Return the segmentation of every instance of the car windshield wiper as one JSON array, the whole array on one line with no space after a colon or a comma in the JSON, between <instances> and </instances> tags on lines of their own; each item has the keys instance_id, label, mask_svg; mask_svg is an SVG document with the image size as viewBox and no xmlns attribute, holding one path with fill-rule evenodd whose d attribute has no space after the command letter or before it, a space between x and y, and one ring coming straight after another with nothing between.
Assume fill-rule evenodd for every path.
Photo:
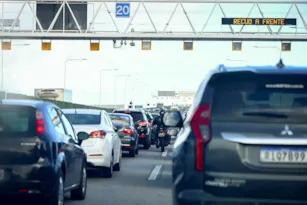
<instances>
[{"instance_id":1,"label":"car windshield wiper","mask_svg":"<svg viewBox=\"0 0 307 205\"><path fill-rule=\"evenodd\" d=\"M284 114L273 113L263 112L244 112L243 115L248 116L256 116L263 117L278 118L288 118L288 116Z\"/></svg>"}]
</instances>

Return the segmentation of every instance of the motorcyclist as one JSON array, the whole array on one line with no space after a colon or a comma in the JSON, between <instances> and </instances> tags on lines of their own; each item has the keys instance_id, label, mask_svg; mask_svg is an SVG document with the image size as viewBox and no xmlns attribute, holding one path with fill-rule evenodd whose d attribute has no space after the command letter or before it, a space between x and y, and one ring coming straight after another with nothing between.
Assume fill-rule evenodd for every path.
<instances>
[{"instance_id":1,"label":"motorcyclist","mask_svg":"<svg viewBox=\"0 0 307 205\"><path fill-rule=\"evenodd\" d=\"M160 114L159 116L154 119L153 124L155 127L156 125L154 136L155 144L158 144L158 137L160 129L161 128L163 127L162 119L165 113L165 111L161 109L159 114Z\"/></svg>"}]
</instances>

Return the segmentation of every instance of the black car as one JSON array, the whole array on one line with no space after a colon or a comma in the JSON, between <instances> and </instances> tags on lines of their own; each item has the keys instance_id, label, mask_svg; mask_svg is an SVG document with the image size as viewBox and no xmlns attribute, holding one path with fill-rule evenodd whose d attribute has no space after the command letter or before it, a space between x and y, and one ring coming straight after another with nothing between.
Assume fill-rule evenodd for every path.
<instances>
[{"instance_id":1,"label":"black car","mask_svg":"<svg viewBox=\"0 0 307 205\"><path fill-rule=\"evenodd\" d=\"M134 109L127 109L129 110L123 109L120 109L116 110L112 113L122 113L127 114L132 116L134 124L136 128L139 135L139 144L141 144L143 145L145 149L149 149L151 145L151 131L149 122L146 116L146 114L144 110Z\"/></svg>"},{"instance_id":2,"label":"black car","mask_svg":"<svg viewBox=\"0 0 307 205\"><path fill-rule=\"evenodd\" d=\"M154 118L151 114L150 112L146 111L145 112L145 113L149 123L151 132L151 144L155 144L154 138L153 123Z\"/></svg>"},{"instance_id":3,"label":"black car","mask_svg":"<svg viewBox=\"0 0 307 205\"><path fill-rule=\"evenodd\" d=\"M281 68L273 67L261 67L223 68L210 73L202 83L199 88L192 106L184 123L183 130L175 142L173 149L173 205L197 204L201 205L214 204L307 204L307 145L307 68L287 67ZM167 126L179 126L183 123L179 112L167 113L163 121Z\"/></svg>"},{"instance_id":4,"label":"black car","mask_svg":"<svg viewBox=\"0 0 307 205\"><path fill-rule=\"evenodd\" d=\"M111 113L109 115L111 120L113 124L116 129L117 133L121 140L122 146L122 150L125 151L129 151L129 156L134 158L137 153L138 155L138 147L139 135L134 125L133 118L129 115L125 114Z\"/></svg>"},{"instance_id":5,"label":"black car","mask_svg":"<svg viewBox=\"0 0 307 205\"><path fill-rule=\"evenodd\" d=\"M0 195L43 196L48 205L58 205L60 201L64 203L64 192L70 191L72 199L83 200L86 196L87 179L86 170L86 154L80 146L82 141L88 138L87 133L81 133L77 137L73 128L63 113L58 107L51 103L38 101L20 100L4 100L0 102Z\"/></svg>"}]
</instances>

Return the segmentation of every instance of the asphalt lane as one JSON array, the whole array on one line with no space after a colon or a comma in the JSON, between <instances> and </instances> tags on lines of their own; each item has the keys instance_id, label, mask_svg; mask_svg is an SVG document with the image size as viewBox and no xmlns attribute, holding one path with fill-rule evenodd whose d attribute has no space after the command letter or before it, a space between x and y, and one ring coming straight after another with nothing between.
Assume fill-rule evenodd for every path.
<instances>
[{"instance_id":1,"label":"asphalt lane","mask_svg":"<svg viewBox=\"0 0 307 205\"><path fill-rule=\"evenodd\" d=\"M124 154L121 164L121 171L113 173L113 177L109 179L100 177L94 172L90 171L88 174L88 186L86 199L83 201L71 201L68 194L65 204L68 205L113 205L148 205L167 204L171 204L171 162L170 158L171 150L170 146L167 147L167 151L163 153L153 145L149 150L140 149L139 153L135 158L131 158Z\"/></svg>"}]
</instances>

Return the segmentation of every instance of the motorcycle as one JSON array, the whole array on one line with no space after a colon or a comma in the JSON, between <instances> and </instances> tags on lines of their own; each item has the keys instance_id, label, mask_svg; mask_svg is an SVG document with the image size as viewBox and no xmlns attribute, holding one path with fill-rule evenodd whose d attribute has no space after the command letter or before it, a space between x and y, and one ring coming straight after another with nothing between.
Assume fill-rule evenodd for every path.
<instances>
[{"instance_id":1,"label":"motorcycle","mask_svg":"<svg viewBox=\"0 0 307 205\"><path fill-rule=\"evenodd\" d=\"M164 152L165 150L165 146L167 146L166 137L166 130L165 130L162 128L160 128L158 136L158 142L156 146L157 148L161 147L161 152Z\"/></svg>"}]
</instances>

